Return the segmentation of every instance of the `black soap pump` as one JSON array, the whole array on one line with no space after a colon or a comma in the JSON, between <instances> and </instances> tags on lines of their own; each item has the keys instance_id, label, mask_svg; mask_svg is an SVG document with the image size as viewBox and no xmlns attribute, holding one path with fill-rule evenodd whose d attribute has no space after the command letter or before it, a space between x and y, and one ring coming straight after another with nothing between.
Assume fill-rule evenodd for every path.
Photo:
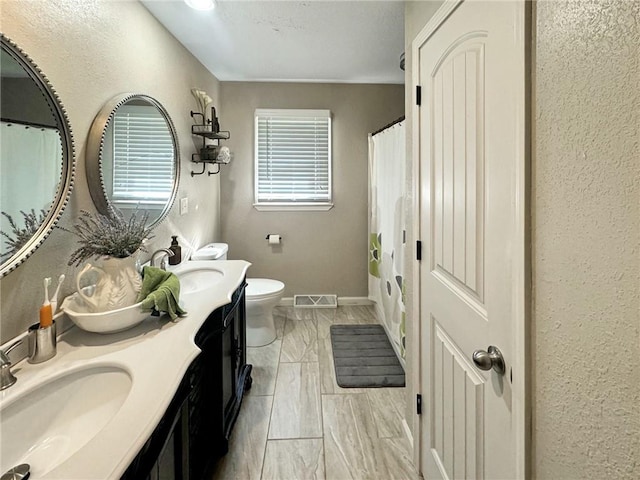
<instances>
[{"instance_id":1,"label":"black soap pump","mask_svg":"<svg viewBox=\"0 0 640 480\"><path fill-rule=\"evenodd\" d=\"M177 240L177 236L172 236L172 240L169 249L173 251L174 255L169 257L169 265L175 265L181 263L181 247Z\"/></svg>"}]
</instances>

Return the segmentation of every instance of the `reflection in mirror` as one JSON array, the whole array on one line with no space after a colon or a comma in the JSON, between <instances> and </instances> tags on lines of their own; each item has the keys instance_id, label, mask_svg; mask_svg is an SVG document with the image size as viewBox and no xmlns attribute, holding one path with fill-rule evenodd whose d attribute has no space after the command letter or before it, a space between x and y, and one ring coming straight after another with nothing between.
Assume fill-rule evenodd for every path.
<instances>
[{"instance_id":1,"label":"reflection in mirror","mask_svg":"<svg viewBox=\"0 0 640 480\"><path fill-rule=\"evenodd\" d=\"M0 259L4 261L14 255L29 239L43 222L54 198L61 174L62 160L62 141L55 120L48 103L40 90L23 67L4 50L0 62L2 74L1 82L0 105L2 116L0 122L0 193L0 229L2 240L0 247Z\"/></svg>"},{"instance_id":2,"label":"reflection in mirror","mask_svg":"<svg viewBox=\"0 0 640 480\"><path fill-rule=\"evenodd\" d=\"M23 261L41 244L53 227L63 210L72 186L74 165L72 137L64 111L48 81L26 55L2 34L2 49L0 62L0 277L5 275Z\"/></svg>"},{"instance_id":3,"label":"reflection in mirror","mask_svg":"<svg viewBox=\"0 0 640 480\"><path fill-rule=\"evenodd\" d=\"M179 176L179 161L177 141L175 130L167 112L156 100L144 95L127 94L118 96L106 104L93 122L88 145L87 170L91 195L99 211L107 215L112 208L128 217L135 211L149 212L149 225L155 225L166 216L175 198Z\"/></svg>"}]
</instances>

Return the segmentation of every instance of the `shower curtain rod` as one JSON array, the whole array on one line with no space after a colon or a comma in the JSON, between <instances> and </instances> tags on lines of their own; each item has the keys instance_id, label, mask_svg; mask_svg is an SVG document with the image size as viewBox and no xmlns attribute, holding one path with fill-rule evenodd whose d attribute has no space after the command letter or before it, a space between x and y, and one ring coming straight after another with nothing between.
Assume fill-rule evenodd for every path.
<instances>
[{"instance_id":1,"label":"shower curtain rod","mask_svg":"<svg viewBox=\"0 0 640 480\"><path fill-rule=\"evenodd\" d=\"M3 117L2 118L1 116L0 121L13 124L31 127L43 128L58 129L58 127L56 126L42 124L25 121L11 119Z\"/></svg>"},{"instance_id":2,"label":"shower curtain rod","mask_svg":"<svg viewBox=\"0 0 640 480\"><path fill-rule=\"evenodd\" d=\"M402 116L378 130L372 133L371 135L374 136L379 133L393 126L398 123L403 122L401 121L405 120L405 116L403 114Z\"/></svg>"}]
</instances>

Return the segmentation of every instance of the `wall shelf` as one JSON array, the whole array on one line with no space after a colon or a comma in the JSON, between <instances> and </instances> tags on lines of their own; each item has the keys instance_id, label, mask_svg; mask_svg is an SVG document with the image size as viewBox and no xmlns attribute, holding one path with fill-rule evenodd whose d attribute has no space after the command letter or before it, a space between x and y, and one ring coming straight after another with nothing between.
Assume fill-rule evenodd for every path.
<instances>
[{"instance_id":1,"label":"wall shelf","mask_svg":"<svg viewBox=\"0 0 640 480\"><path fill-rule=\"evenodd\" d=\"M193 135L201 136L208 139L219 140L228 140L230 137L230 131L213 131L213 124L205 124L203 125L192 125L191 130Z\"/></svg>"},{"instance_id":2,"label":"wall shelf","mask_svg":"<svg viewBox=\"0 0 640 480\"><path fill-rule=\"evenodd\" d=\"M228 163L229 159L228 148L225 153L228 159L219 159L220 149L220 141L230 139L230 131L221 131L218 119L215 113L215 108L212 108L212 116L211 120L207 120L204 114L191 111L190 114L192 118L200 115L202 123L191 125L191 133L202 138L202 146L198 152L192 154L192 163L202 163L202 172L197 172L191 171L191 176L201 175L207 172L208 176L216 174L220 172L220 165ZM207 170L207 164L216 164L217 170L213 172ZM207 139L217 142L214 144L207 144Z\"/></svg>"}]
</instances>

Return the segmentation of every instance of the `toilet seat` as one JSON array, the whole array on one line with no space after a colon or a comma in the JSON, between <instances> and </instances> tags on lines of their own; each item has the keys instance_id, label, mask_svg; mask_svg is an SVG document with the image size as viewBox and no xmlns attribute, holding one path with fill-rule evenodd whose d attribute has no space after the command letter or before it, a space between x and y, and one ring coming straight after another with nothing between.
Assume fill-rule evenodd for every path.
<instances>
[{"instance_id":1,"label":"toilet seat","mask_svg":"<svg viewBox=\"0 0 640 480\"><path fill-rule=\"evenodd\" d=\"M258 300L268 298L276 295L280 295L284 290L285 286L283 282L277 280L261 278L247 278L247 287L246 292L247 300Z\"/></svg>"}]
</instances>

